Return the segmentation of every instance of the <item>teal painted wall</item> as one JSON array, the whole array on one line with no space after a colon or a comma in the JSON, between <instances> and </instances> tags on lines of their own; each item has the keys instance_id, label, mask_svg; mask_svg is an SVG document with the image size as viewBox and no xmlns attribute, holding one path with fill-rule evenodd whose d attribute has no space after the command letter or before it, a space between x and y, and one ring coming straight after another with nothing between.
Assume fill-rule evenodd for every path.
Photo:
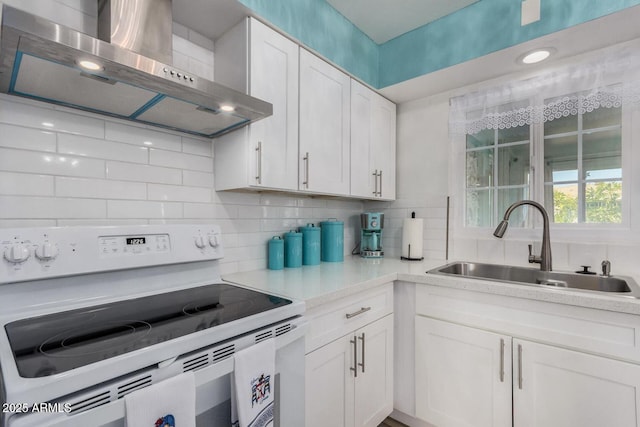
<instances>
[{"instance_id":1,"label":"teal painted wall","mask_svg":"<svg viewBox=\"0 0 640 427\"><path fill-rule=\"evenodd\" d=\"M257 14L344 69L374 87L378 87L379 55L379 46L324 0L238 0L243 4L251 9Z\"/></svg>"},{"instance_id":2,"label":"teal painted wall","mask_svg":"<svg viewBox=\"0 0 640 427\"><path fill-rule=\"evenodd\" d=\"M380 45L376 44L324 0L238 0L257 14L354 75L374 87L382 88L478 57L640 4L640 0L541 0L541 19L534 23L520 27L520 10L521 0L481 0L465 8Z\"/></svg>"},{"instance_id":3,"label":"teal painted wall","mask_svg":"<svg viewBox=\"0 0 640 427\"><path fill-rule=\"evenodd\" d=\"M384 87L460 63L478 57L618 11L628 7L640 4L640 0L541 0L541 20L525 26L520 25L520 0L481 0L465 8L380 45L379 87Z\"/></svg>"}]
</instances>

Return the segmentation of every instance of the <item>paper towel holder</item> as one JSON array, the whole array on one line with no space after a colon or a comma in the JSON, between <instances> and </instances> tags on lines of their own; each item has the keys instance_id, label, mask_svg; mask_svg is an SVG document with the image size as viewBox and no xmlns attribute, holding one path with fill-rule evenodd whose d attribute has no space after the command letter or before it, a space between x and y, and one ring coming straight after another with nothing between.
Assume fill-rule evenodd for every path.
<instances>
[{"instance_id":1,"label":"paper towel holder","mask_svg":"<svg viewBox=\"0 0 640 427\"><path fill-rule=\"evenodd\" d=\"M424 260L424 256L416 257L412 257L411 254L411 244L409 243L407 244L408 248L407 257L401 255L401 260L412 261L420 261ZM415 212L411 212L411 218L415 220ZM420 254L416 254L418 255L422 255L421 252ZM403 244L404 247L404 241L402 244ZM401 248L404 249L404 248L405 247Z\"/></svg>"}]
</instances>

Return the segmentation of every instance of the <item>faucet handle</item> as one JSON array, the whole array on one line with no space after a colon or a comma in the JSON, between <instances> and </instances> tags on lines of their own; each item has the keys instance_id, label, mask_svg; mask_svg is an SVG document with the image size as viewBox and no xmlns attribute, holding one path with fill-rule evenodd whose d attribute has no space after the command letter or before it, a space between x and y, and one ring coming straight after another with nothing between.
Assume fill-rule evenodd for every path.
<instances>
[{"instance_id":1,"label":"faucet handle","mask_svg":"<svg viewBox=\"0 0 640 427\"><path fill-rule=\"evenodd\" d=\"M534 256L532 252L533 248L533 246L532 244L528 244L528 262L530 263L534 263L538 260L536 260L536 256Z\"/></svg>"},{"instance_id":2,"label":"faucet handle","mask_svg":"<svg viewBox=\"0 0 640 427\"><path fill-rule=\"evenodd\" d=\"M611 273L611 265L610 261L606 260L605 260L601 262L602 272L602 276L608 277Z\"/></svg>"}]
</instances>

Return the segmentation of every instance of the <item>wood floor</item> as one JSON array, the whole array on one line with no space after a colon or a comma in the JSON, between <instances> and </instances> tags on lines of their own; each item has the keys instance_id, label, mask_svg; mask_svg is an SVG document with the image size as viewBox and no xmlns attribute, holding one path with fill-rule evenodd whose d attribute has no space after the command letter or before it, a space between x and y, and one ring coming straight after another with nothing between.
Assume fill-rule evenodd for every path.
<instances>
[{"instance_id":1,"label":"wood floor","mask_svg":"<svg viewBox=\"0 0 640 427\"><path fill-rule=\"evenodd\" d=\"M378 426L379 427L407 427L406 425L394 420L390 418L388 418L384 420L383 423Z\"/></svg>"}]
</instances>

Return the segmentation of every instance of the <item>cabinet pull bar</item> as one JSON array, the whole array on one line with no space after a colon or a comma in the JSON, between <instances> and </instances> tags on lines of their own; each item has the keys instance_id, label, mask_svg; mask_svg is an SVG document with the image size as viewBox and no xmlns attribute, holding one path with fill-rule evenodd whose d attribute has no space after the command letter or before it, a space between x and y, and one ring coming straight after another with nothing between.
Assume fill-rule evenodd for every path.
<instances>
[{"instance_id":1,"label":"cabinet pull bar","mask_svg":"<svg viewBox=\"0 0 640 427\"><path fill-rule=\"evenodd\" d=\"M380 180L379 188L379 192L378 193L381 198L382 196L382 170L380 170L378 175Z\"/></svg>"},{"instance_id":2,"label":"cabinet pull bar","mask_svg":"<svg viewBox=\"0 0 640 427\"><path fill-rule=\"evenodd\" d=\"M262 166L262 143L263 142L259 141L257 146L255 150L256 150L257 158L257 174L256 179L258 184L261 184Z\"/></svg>"},{"instance_id":3,"label":"cabinet pull bar","mask_svg":"<svg viewBox=\"0 0 640 427\"><path fill-rule=\"evenodd\" d=\"M347 319L350 319L354 317L364 313L372 309L371 308L370 306L368 307L363 307L359 310L355 312L351 313L347 313L346 316Z\"/></svg>"},{"instance_id":4,"label":"cabinet pull bar","mask_svg":"<svg viewBox=\"0 0 640 427\"><path fill-rule=\"evenodd\" d=\"M519 343L518 346L518 385L519 389L522 389L523 378L522 377L522 347Z\"/></svg>"},{"instance_id":5,"label":"cabinet pull bar","mask_svg":"<svg viewBox=\"0 0 640 427\"><path fill-rule=\"evenodd\" d=\"M373 194L375 196L377 196L378 192L378 173L377 168L372 175L374 176L374 184L375 186Z\"/></svg>"},{"instance_id":6,"label":"cabinet pull bar","mask_svg":"<svg viewBox=\"0 0 640 427\"><path fill-rule=\"evenodd\" d=\"M501 338L500 341L500 382L504 382L504 373L505 375L504 368L504 354L505 344L504 339Z\"/></svg>"},{"instance_id":7,"label":"cabinet pull bar","mask_svg":"<svg viewBox=\"0 0 640 427\"><path fill-rule=\"evenodd\" d=\"M307 151L305 154L305 158L304 156L303 159L305 162L305 181L303 181L303 185L305 185L307 189L309 186L309 154Z\"/></svg>"},{"instance_id":8,"label":"cabinet pull bar","mask_svg":"<svg viewBox=\"0 0 640 427\"><path fill-rule=\"evenodd\" d=\"M354 334L353 339L354 340L350 340L350 343L353 344L353 354L354 352L353 361L353 367L350 367L350 370L354 372L354 377L357 377L357 365L358 367L357 358L357 338Z\"/></svg>"},{"instance_id":9,"label":"cabinet pull bar","mask_svg":"<svg viewBox=\"0 0 640 427\"><path fill-rule=\"evenodd\" d=\"M362 337L357 337L362 341L361 350L362 363L357 364L360 366L361 366L362 372L363 373L365 373L365 333L363 332L361 336Z\"/></svg>"}]
</instances>

